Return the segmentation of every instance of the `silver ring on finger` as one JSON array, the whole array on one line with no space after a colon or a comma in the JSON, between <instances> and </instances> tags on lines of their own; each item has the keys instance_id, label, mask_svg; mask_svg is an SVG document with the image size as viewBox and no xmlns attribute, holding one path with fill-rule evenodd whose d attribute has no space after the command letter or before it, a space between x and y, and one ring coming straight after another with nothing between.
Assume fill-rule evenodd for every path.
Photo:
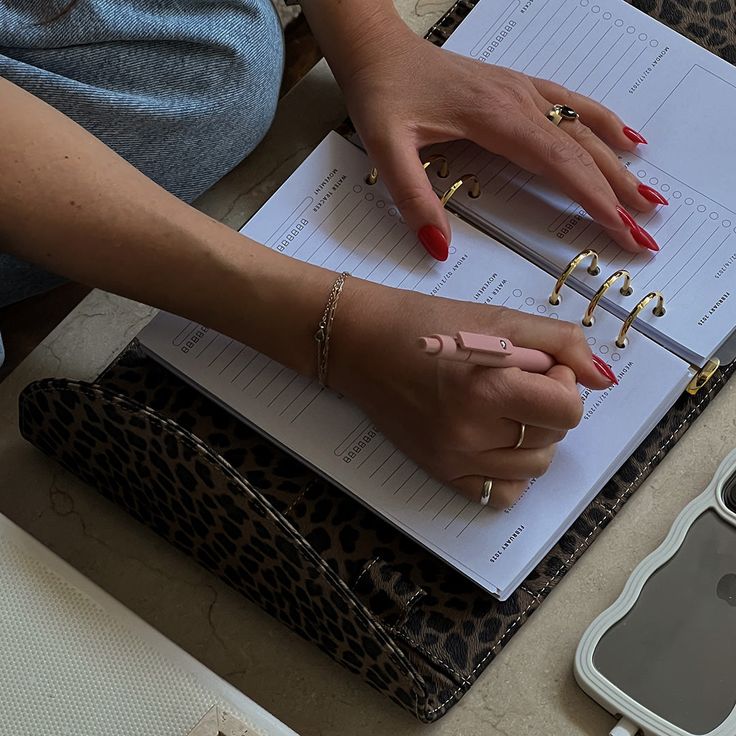
<instances>
[{"instance_id":1,"label":"silver ring on finger","mask_svg":"<svg viewBox=\"0 0 736 736\"><path fill-rule=\"evenodd\" d=\"M546 113L546 117L556 126L558 126L565 120L573 121L579 119L579 114L567 105L556 104Z\"/></svg>"},{"instance_id":2,"label":"silver ring on finger","mask_svg":"<svg viewBox=\"0 0 736 736\"><path fill-rule=\"evenodd\" d=\"M512 449L515 450L520 449L524 441L525 437L526 426L524 423L520 423L520 430L518 439L516 443Z\"/></svg>"},{"instance_id":3,"label":"silver ring on finger","mask_svg":"<svg viewBox=\"0 0 736 736\"><path fill-rule=\"evenodd\" d=\"M483 483L481 496L480 499L480 504L484 506L488 505L491 497L493 486L493 479L489 478L486 478Z\"/></svg>"}]
</instances>

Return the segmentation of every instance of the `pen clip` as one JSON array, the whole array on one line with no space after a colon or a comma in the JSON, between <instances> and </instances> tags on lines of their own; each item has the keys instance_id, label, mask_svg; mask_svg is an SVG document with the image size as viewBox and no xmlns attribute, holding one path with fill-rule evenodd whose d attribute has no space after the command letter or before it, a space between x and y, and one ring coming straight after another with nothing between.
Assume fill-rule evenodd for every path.
<instances>
[{"instance_id":1,"label":"pen clip","mask_svg":"<svg viewBox=\"0 0 736 736\"><path fill-rule=\"evenodd\" d=\"M513 344L505 338L482 335L466 332L458 332L456 338L457 345L464 349L480 352L492 355L507 356L512 355Z\"/></svg>"}]
</instances>

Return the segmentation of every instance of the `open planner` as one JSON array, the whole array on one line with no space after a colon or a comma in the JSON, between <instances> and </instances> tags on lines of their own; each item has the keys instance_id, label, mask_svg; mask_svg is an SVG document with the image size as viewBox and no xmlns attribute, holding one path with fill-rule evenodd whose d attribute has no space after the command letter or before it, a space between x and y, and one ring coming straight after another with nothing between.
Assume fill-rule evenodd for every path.
<instances>
[{"instance_id":1,"label":"open planner","mask_svg":"<svg viewBox=\"0 0 736 736\"><path fill-rule=\"evenodd\" d=\"M618 0L527 0L505 4L480 2L445 45L452 51L552 79L605 102L652 142L623 160L640 178L664 191L672 203L641 220L663 248L657 256L621 252L582 210L527 173L465 141L435 147L423 157L439 194L472 171L481 188L460 186L448 203L453 234L449 260L442 264L429 257L402 220L381 182L365 178L372 165L361 149L334 132L329 135L242 230L248 236L291 257L398 288L518 309L554 319L589 322L585 329L591 349L612 366L620 385L601 392L583 390L583 421L561 443L549 472L532 482L519 501L505 512L478 506L437 482L394 448L352 403L221 334L169 314L160 313L139 336L147 351L501 600L509 596L670 408L698 372L715 354L736 326L736 300L732 297L736 264L736 173L717 162L736 153L726 130L736 115L736 70ZM677 111L685 104L714 110L699 116L697 142Z\"/></svg>"}]
</instances>

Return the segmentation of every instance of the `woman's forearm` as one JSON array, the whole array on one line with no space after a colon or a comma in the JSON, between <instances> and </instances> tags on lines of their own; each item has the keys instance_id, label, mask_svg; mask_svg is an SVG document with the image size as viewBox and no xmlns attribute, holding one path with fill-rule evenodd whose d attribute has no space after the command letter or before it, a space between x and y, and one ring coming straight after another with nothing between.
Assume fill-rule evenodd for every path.
<instances>
[{"instance_id":1,"label":"woman's forearm","mask_svg":"<svg viewBox=\"0 0 736 736\"><path fill-rule=\"evenodd\" d=\"M388 41L393 37L412 33L397 12L392 0L302 0L301 5L313 32L339 84L344 87L345 82L379 53L382 41Z\"/></svg>"},{"instance_id":2,"label":"woman's forearm","mask_svg":"<svg viewBox=\"0 0 736 736\"><path fill-rule=\"evenodd\" d=\"M238 234L168 194L91 135L51 107L7 81L0 79L0 240L0 248L64 276L153 305L203 323L248 344L302 373L313 373L314 345L312 337L334 277L330 272L284 257Z\"/></svg>"}]
</instances>

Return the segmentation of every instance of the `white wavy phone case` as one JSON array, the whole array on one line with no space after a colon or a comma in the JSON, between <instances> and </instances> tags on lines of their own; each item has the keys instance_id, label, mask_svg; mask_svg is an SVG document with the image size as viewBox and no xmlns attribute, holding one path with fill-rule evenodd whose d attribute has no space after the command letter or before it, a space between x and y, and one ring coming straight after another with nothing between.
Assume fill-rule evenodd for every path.
<instances>
[{"instance_id":1,"label":"white wavy phone case","mask_svg":"<svg viewBox=\"0 0 736 736\"><path fill-rule=\"evenodd\" d=\"M736 511L736 461L736 449L725 458L706 490L680 513L663 543L635 568L618 599L593 622L582 637L575 657L575 676L581 688L607 710L626 719L628 726L621 733L633 732L635 725L647 736L734 736L736 729Z\"/></svg>"}]
</instances>

